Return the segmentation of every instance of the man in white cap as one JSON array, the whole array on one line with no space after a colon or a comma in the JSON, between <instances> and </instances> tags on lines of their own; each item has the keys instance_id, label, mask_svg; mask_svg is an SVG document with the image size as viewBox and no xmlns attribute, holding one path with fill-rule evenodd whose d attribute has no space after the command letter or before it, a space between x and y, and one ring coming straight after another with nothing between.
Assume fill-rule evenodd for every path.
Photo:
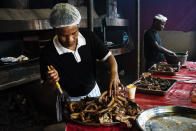
<instances>
[{"instance_id":1,"label":"man in white cap","mask_svg":"<svg viewBox=\"0 0 196 131\"><path fill-rule=\"evenodd\" d=\"M164 55L174 55L175 57L175 53L174 52L167 49L162 46L163 45L161 41L160 37L158 33L158 31L162 31L163 30L166 23L167 19L166 17L160 14L158 14L154 16L153 23L150 29L147 30L144 35L144 54L146 62L146 71L154 64L160 62L164 60Z\"/></svg>"},{"instance_id":2,"label":"man in white cap","mask_svg":"<svg viewBox=\"0 0 196 131\"><path fill-rule=\"evenodd\" d=\"M81 17L79 11L73 6L69 4L65 3L59 3L54 6L51 12L50 16L49 21L54 30L56 34L53 39L52 43L46 46L42 51L40 59L40 68L41 76L44 81L43 87L44 89L49 88L56 92L56 82L59 82L64 91L67 93L67 101L78 101L86 96L91 97L97 97L101 94L98 86L96 82L96 62L97 60L106 62L109 66L110 76L109 86L108 91L110 92L109 94L110 96L113 89L117 95L119 86L124 88L119 79L117 68L117 64L114 57L111 53L105 46L103 42L93 33L89 31L89 32L80 33L78 25L80 23ZM57 109L57 119L59 122L62 118L61 111L59 107L60 99L58 96L56 101ZM46 66L50 66L51 70L49 72Z\"/></svg>"}]
</instances>

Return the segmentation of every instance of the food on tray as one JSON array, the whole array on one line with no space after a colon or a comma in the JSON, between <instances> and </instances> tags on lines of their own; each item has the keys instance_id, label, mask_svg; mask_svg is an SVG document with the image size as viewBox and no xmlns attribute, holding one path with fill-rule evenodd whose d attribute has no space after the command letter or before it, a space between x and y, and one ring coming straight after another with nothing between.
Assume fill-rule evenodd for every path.
<instances>
[{"instance_id":1,"label":"food on tray","mask_svg":"<svg viewBox=\"0 0 196 131\"><path fill-rule=\"evenodd\" d=\"M171 76L175 75L179 72L180 68L180 64L176 65L166 64L157 63L159 64L155 64L149 69L149 73L150 72L154 75L171 75Z\"/></svg>"},{"instance_id":2,"label":"food on tray","mask_svg":"<svg viewBox=\"0 0 196 131\"><path fill-rule=\"evenodd\" d=\"M155 64L150 70L162 72L178 72L179 70L179 66L178 65L164 64Z\"/></svg>"},{"instance_id":3,"label":"food on tray","mask_svg":"<svg viewBox=\"0 0 196 131\"><path fill-rule=\"evenodd\" d=\"M143 74L142 72L142 77L146 78L147 77L151 76L152 74L149 72L144 72Z\"/></svg>"},{"instance_id":4,"label":"food on tray","mask_svg":"<svg viewBox=\"0 0 196 131\"><path fill-rule=\"evenodd\" d=\"M18 56L20 57L2 57L0 60L5 63L9 63L20 62L29 60L29 58L23 55Z\"/></svg>"},{"instance_id":5,"label":"food on tray","mask_svg":"<svg viewBox=\"0 0 196 131\"><path fill-rule=\"evenodd\" d=\"M148 77L146 77L142 76L140 80L134 84L138 87L136 88L141 88L151 90L159 90L164 91L168 89L173 83L173 81L168 79L164 79L152 77L150 74Z\"/></svg>"},{"instance_id":6,"label":"food on tray","mask_svg":"<svg viewBox=\"0 0 196 131\"><path fill-rule=\"evenodd\" d=\"M78 122L87 123L90 125L90 123L105 124L111 124L115 122L120 122L125 123L128 127L132 127L131 121L135 120L137 115L140 114L141 110L139 106L135 103L130 101L122 96L116 96L108 97L108 92L106 91L98 98L91 98L87 97L79 101L75 102L70 102L69 104L65 104L65 108L64 111L65 116L69 115L71 120L74 120Z\"/></svg>"}]
</instances>

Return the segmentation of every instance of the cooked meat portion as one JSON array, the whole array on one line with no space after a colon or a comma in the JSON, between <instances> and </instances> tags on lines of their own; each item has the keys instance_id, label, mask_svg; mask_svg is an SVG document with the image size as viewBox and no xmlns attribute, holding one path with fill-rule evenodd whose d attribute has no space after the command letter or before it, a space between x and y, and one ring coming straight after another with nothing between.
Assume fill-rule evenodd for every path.
<instances>
[{"instance_id":1,"label":"cooked meat portion","mask_svg":"<svg viewBox=\"0 0 196 131\"><path fill-rule=\"evenodd\" d=\"M77 102L71 102L70 101L69 106L65 105L63 106L67 108L64 109L65 116L69 115L70 117L70 119L75 120L86 123L92 123L109 124L115 122L120 122L124 123L129 127L131 127L131 121L135 119L138 114L140 114L141 110L139 106L135 103L130 101L122 96L116 96L112 95L112 97L108 97L108 92L106 91L98 98L89 98L87 97Z\"/></svg>"},{"instance_id":2,"label":"cooked meat portion","mask_svg":"<svg viewBox=\"0 0 196 131\"><path fill-rule=\"evenodd\" d=\"M178 65L164 64L157 64L150 69L153 70L163 72L178 72L179 68L179 66Z\"/></svg>"},{"instance_id":3,"label":"cooked meat portion","mask_svg":"<svg viewBox=\"0 0 196 131\"><path fill-rule=\"evenodd\" d=\"M135 83L135 84L138 88L142 88L152 90L159 90L164 91L168 89L173 83L173 80L165 79L164 79L153 77L150 75L148 77L144 77L142 76L141 80Z\"/></svg>"}]
</instances>

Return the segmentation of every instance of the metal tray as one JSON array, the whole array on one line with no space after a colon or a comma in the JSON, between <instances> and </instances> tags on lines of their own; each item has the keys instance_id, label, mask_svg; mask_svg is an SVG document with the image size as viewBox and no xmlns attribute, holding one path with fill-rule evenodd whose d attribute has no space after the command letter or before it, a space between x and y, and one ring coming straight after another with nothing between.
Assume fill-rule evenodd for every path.
<instances>
[{"instance_id":1,"label":"metal tray","mask_svg":"<svg viewBox=\"0 0 196 131\"><path fill-rule=\"evenodd\" d=\"M137 117L136 122L141 130L144 131L195 131L196 127L196 109L187 107L177 106L161 106L153 108L144 111Z\"/></svg>"},{"instance_id":2,"label":"metal tray","mask_svg":"<svg viewBox=\"0 0 196 131\"><path fill-rule=\"evenodd\" d=\"M175 65L167 64L163 64L157 63L159 64L154 64L149 70L149 72L153 75L167 75L174 76L178 73L180 69L180 65ZM167 71L160 71L152 69L155 68L160 65L165 66L171 66L177 68L177 70L173 72Z\"/></svg>"},{"instance_id":3,"label":"metal tray","mask_svg":"<svg viewBox=\"0 0 196 131\"><path fill-rule=\"evenodd\" d=\"M172 89L177 80L167 79L164 80L169 80L171 82L171 86L170 86L165 90L158 90L148 89L142 88L137 86L136 91L138 93L140 93L149 94L162 96L167 94L166 93ZM138 80L133 83L134 85L142 80L140 79Z\"/></svg>"}]
</instances>

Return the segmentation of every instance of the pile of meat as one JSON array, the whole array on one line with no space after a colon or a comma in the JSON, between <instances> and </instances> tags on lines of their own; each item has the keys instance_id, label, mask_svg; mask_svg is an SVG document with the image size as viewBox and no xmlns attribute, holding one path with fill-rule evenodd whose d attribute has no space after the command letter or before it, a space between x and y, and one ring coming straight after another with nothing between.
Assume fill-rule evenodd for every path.
<instances>
[{"instance_id":1,"label":"pile of meat","mask_svg":"<svg viewBox=\"0 0 196 131\"><path fill-rule=\"evenodd\" d=\"M91 98L87 97L77 102L72 102L68 104L65 104L66 108L64 110L64 114L66 115L70 115L70 119L73 120L79 121L85 123L95 123L106 124L110 124L114 122L120 122L124 123L129 127L133 126L132 125L131 121L135 120L137 115L140 114L141 110L139 106L135 103L130 101L122 96L119 95L117 96L108 97L108 91L106 91L98 98Z\"/></svg>"},{"instance_id":2,"label":"pile of meat","mask_svg":"<svg viewBox=\"0 0 196 131\"><path fill-rule=\"evenodd\" d=\"M164 64L157 64L150 69L153 70L161 72L178 72L179 70L179 66L178 65Z\"/></svg>"},{"instance_id":3,"label":"pile of meat","mask_svg":"<svg viewBox=\"0 0 196 131\"><path fill-rule=\"evenodd\" d=\"M174 82L174 81L167 79L156 78L151 76L151 75L147 76L142 76L140 80L134 84L139 88L142 88L152 90L159 90L164 91L168 89Z\"/></svg>"}]
</instances>

